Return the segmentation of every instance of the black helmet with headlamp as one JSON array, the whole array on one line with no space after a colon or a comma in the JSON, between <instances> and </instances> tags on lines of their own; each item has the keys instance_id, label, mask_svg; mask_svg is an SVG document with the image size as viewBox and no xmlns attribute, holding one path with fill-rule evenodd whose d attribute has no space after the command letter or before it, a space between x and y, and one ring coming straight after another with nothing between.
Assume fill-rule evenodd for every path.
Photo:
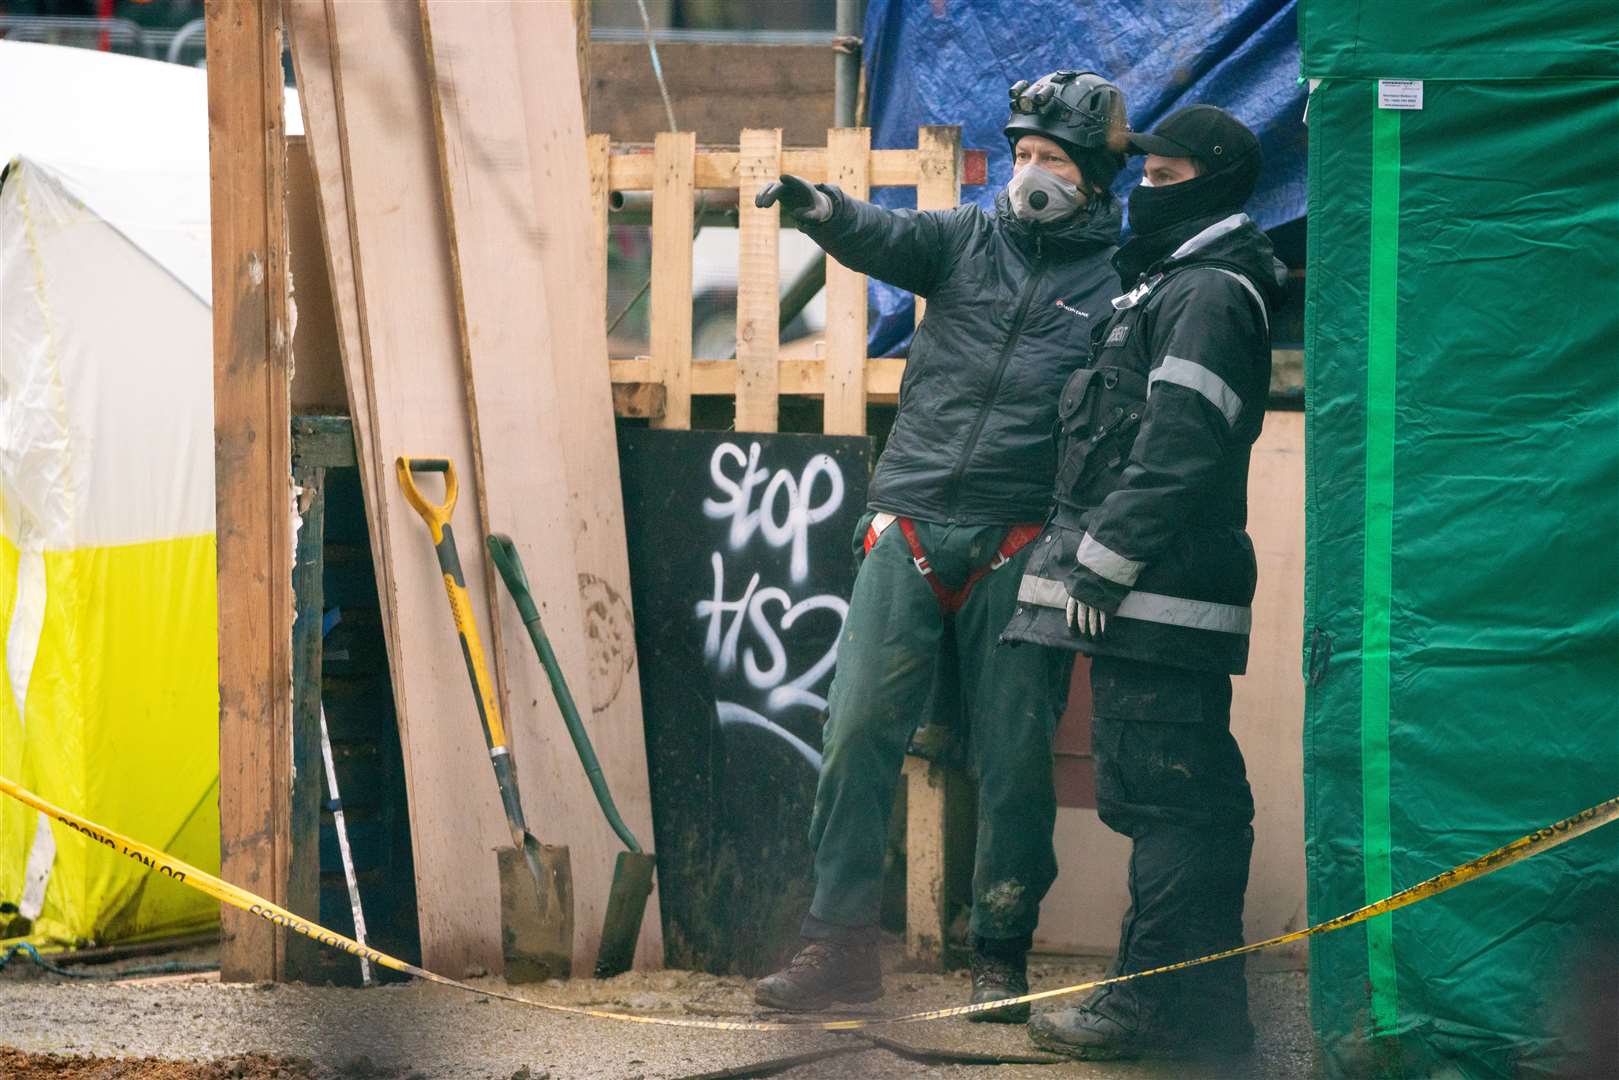
<instances>
[{"instance_id":1,"label":"black helmet with headlamp","mask_svg":"<svg viewBox=\"0 0 1619 1080\"><path fill-rule=\"evenodd\" d=\"M1019 139L1032 133L1056 142L1080 170L1087 183L1100 192L1108 187L1123 165L1128 124L1123 94L1118 87L1095 72L1061 70L1046 75L1032 83L1023 79L1009 88L1011 115L1002 130L1014 150Z\"/></svg>"}]
</instances>

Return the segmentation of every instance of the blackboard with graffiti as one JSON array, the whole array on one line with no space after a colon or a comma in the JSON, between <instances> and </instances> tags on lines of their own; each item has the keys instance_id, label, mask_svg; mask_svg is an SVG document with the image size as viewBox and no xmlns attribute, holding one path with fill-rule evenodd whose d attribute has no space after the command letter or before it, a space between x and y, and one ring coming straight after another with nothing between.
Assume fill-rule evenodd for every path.
<instances>
[{"instance_id":1,"label":"blackboard with graffiti","mask_svg":"<svg viewBox=\"0 0 1619 1080\"><path fill-rule=\"evenodd\" d=\"M666 937L670 963L751 974L771 967L793 946L812 883L807 835L820 759L821 727L854 572L852 535L865 508L871 453L867 438L628 429L619 432L635 620Z\"/></svg>"}]
</instances>

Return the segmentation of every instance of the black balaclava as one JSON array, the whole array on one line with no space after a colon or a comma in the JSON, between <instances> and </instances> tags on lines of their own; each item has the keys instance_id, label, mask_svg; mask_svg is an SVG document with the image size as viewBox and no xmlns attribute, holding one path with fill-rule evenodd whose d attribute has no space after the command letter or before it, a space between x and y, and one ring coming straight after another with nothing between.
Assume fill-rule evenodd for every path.
<instances>
[{"instance_id":1,"label":"black balaclava","mask_svg":"<svg viewBox=\"0 0 1619 1080\"><path fill-rule=\"evenodd\" d=\"M1259 173L1260 155L1256 151L1219 169L1173 185L1154 187L1141 184L1131 191L1128 201L1131 230L1137 235L1162 234L1191 221L1240 212L1253 193Z\"/></svg>"}]
</instances>

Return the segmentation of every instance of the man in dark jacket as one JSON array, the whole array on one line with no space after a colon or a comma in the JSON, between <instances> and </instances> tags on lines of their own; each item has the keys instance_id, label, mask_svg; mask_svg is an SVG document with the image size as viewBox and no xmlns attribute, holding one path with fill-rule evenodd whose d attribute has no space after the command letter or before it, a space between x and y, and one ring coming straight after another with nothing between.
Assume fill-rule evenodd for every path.
<instances>
[{"instance_id":1,"label":"man in dark jacket","mask_svg":"<svg viewBox=\"0 0 1619 1080\"><path fill-rule=\"evenodd\" d=\"M1051 740L1064 698L1071 657L1040 649L997 649L997 637L1011 615L1024 562L1046 512L1054 471L1053 427L1058 389L1088 355L1091 329L1119 288L1109 258L1115 252L1122 212L1107 188L1121 165L1125 119L1121 92L1095 74L1064 71L1012 88L1013 111L1004 130L1014 150L1014 177L990 214L973 205L940 212L890 211L787 175L760 191L758 205L783 204L809 236L845 265L911 291L929 301L909 353L896 421L870 487L869 512L855 541L864 551L840 645L811 834L817 885L802 931L806 943L787 969L759 981L755 998L768 1006L798 1010L877 999L883 993L876 936L889 817L902 764L946 643L952 641L968 729L968 761L980 788L973 913L973 1001L995 1000L1026 991L1025 957L1043 898L1055 876ZM988 1015L989 1019L1022 1022L1027 1006Z\"/></svg>"},{"instance_id":2,"label":"man in dark jacket","mask_svg":"<svg viewBox=\"0 0 1619 1080\"><path fill-rule=\"evenodd\" d=\"M1253 806L1241 752L1230 733L1231 676L1245 671L1256 563L1245 525L1250 450L1261 430L1270 379L1269 309L1278 297L1280 267L1265 236L1243 212L1262 164L1257 138L1227 111L1195 105L1169 116L1152 135L1131 134L1130 148L1147 154L1143 184L1129 196L1133 237L1114 258L1129 292L1112 302L1113 314L1097 328L1093 361L1069 379L1061 395L1056 511L1027 566L1007 638L1091 655L1098 811L1107 826L1131 838L1130 897L1113 974L1134 972L1239 945L1251 847ZM1252 1043L1242 959L1100 990L1082 1005L1041 1015L1029 1027L1038 1045L1084 1057L1120 1057L1146 1052L1240 1053Z\"/></svg>"}]
</instances>

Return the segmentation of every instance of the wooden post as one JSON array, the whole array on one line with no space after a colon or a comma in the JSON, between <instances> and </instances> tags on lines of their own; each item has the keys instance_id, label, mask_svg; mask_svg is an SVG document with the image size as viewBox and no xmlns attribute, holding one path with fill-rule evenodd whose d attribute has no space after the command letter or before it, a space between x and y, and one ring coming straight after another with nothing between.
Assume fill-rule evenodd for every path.
<instances>
[{"instance_id":1,"label":"wooden post","mask_svg":"<svg viewBox=\"0 0 1619 1080\"><path fill-rule=\"evenodd\" d=\"M738 179L739 212L738 245L736 431L775 432L778 427L780 286L779 281L779 206L761 209L753 204L758 188L780 176L782 135L780 129L745 129L741 134Z\"/></svg>"},{"instance_id":2,"label":"wooden post","mask_svg":"<svg viewBox=\"0 0 1619 1080\"><path fill-rule=\"evenodd\" d=\"M319 847L320 813L325 789L320 733L323 656L325 466L304 461L294 440L293 469L300 519L293 576L296 611L293 629L292 783L290 797L290 841L286 908L313 921L319 919L320 860ZM294 981L316 982L321 972L322 946L302 935L287 936L284 975Z\"/></svg>"},{"instance_id":3,"label":"wooden post","mask_svg":"<svg viewBox=\"0 0 1619 1080\"><path fill-rule=\"evenodd\" d=\"M955 208L960 202L962 162L961 131L960 126L923 126L918 131L918 180L916 190L916 206L918 210L941 210ZM915 297L915 320L919 326L924 314L926 301L921 297Z\"/></svg>"},{"instance_id":4,"label":"wooden post","mask_svg":"<svg viewBox=\"0 0 1619 1080\"><path fill-rule=\"evenodd\" d=\"M866 401L865 372L867 345L867 302L866 277L829 258L827 268L827 307L824 428L826 434L864 434L866 430ZM870 136L869 128L831 129L828 134L828 179L853 198L865 199L869 190Z\"/></svg>"},{"instance_id":5,"label":"wooden post","mask_svg":"<svg viewBox=\"0 0 1619 1080\"><path fill-rule=\"evenodd\" d=\"M951 775L947 766L908 758L905 773L907 785L907 954L915 962L938 968L946 961L952 871L972 846L973 837L952 835L948 824L963 793L959 777ZM918 175L916 201L917 210L941 210L959 206L962 164L961 134L958 126L923 126L918 133ZM925 312L926 300L915 297L915 319L919 326Z\"/></svg>"},{"instance_id":6,"label":"wooden post","mask_svg":"<svg viewBox=\"0 0 1619 1080\"><path fill-rule=\"evenodd\" d=\"M285 147L280 0L210 0L206 13L211 65L207 84L210 144L218 604L221 873L225 879L277 903L287 904L290 814L292 568L289 339L284 207ZM253 915L222 907L221 976L231 982L281 978L285 956L284 932Z\"/></svg>"},{"instance_id":7,"label":"wooden post","mask_svg":"<svg viewBox=\"0 0 1619 1080\"><path fill-rule=\"evenodd\" d=\"M946 778L944 768L919 758L907 757L903 773L906 783L906 869L907 873L906 938L907 957L932 968L939 966L943 955L948 919L946 859Z\"/></svg>"},{"instance_id":8,"label":"wooden post","mask_svg":"<svg viewBox=\"0 0 1619 1080\"><path fill-rule=\"evenodd\" d=\"M666 386L665 415L652 421L654 427L690 429L691 415L692 319L695 135L691 132L665 132L657 134L654 149L650 348L654 378Z\"/></svg>"}]
</instances>

